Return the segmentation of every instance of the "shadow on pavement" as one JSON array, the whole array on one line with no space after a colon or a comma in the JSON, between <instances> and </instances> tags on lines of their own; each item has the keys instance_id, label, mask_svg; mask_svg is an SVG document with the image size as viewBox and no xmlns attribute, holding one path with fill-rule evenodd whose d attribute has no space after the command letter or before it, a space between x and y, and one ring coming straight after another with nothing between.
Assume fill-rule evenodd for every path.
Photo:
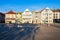
<instances>
[{"instance_id":1,"label":"shadow on pavement","mask_svg":"<svg viewBox=\"0 0 60 40\"><path fill-rule=\"evenodd\" d=\"M34 40L35 38L36 30L38 30L39 29L36 24L21 24L22 27L18 27L17 28L18 24L0 24L0 40Z\"/></svg>"}]
</instances>

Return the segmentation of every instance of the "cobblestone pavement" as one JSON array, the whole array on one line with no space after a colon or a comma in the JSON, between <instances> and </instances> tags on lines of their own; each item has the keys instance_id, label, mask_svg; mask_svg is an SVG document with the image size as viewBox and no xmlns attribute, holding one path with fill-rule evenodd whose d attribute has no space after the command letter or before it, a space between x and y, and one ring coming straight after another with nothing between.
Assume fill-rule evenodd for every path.
<instances>
[{"instance_id":1,"label":"cobblestone pavement","mask_svg":"<svg viewBox=\"0 0 60 40\"><path fill-rule=\"evenodd\" d=\"M0 24L0 40L34 40L35 38L35 34L37 27L36 26L38 25L30 24L24 24L19 26L23 26L22 27L18 27L18 25L16 24Z\"/></svg>"},{"instance_id":2,"label":"cobblestone pavement","mask_svg":"<svg viewBox=\"0 0 60 40\"><path fill-rule=\"evenodd\" d=\"M42 25L38 25L39 29L36 34L35 36L35 40L60 40L60 27L59 29L60 25L58 24L57 24L53 25L55 24L51 25L43 24ZM57 25L58 25L58 26L57 27Z\"/></svg>"},{"instance_id":3,"label":"cobblestone pavement","mask_svg":"<svg viewBox=\"0 0 60 40\"><path fill-rule=\"evenodd\" d=\"M19 27L18 28L16 24L12 25L13 24L3 25L3 24L0 24L0 40L60 40L60 24L55 23L55 24L51 24L51 25L49 24L49 25L48 24L37 24L37 25L29 24L29 25L28 24L23 24L22 26L24 26L22 28L19 28ZM12 26L15 26L15 27L12 27ZM7 26L9 26L8 28ZM11 27L11 28L10 28Z\"/></svg>"}]
</instances>

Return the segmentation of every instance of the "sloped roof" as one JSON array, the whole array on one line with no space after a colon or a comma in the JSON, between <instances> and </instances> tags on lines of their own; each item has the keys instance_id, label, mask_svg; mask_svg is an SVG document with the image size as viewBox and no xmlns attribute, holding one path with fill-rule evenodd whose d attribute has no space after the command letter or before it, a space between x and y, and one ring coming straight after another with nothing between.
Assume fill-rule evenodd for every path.
<instances>
[{"instance_id":1,"label":"sloped roof","mask_svg":"<svg viewBox=\"0 0 60 40\"><path fill-rule=\"evenodd\" d=\"M16 12L16 14L22 14L22 12Z\"/></svg>"},{"instance_id":2,"label":"sloped roof","mask_svg":"<svg viewBox=\"0 0 60 40\"><path fill-rule=\"evenodd\" d=\"M0 12L1 17L2 16L4 16L6 15Z\"/></svg>"},{"instance_id":3,"label":"sloped roof","mask_svg":"<svg viewBox=\"0 0 60 40\"><path fill-rule=\"evenodd\" d=\"M29 9L27 9L21 14L32 14Z\"/></svg>"},{"instance_id":4,"label":"sloped roof","mask_svg":"<svg viewBox=\"0 0 60 40\"><path fill-rule=\"evenodd\" d=\"M33 12L40 12L38 10L34 10Z\"/></svg>"},{"instance_id":5,"label":"sloped roof","mask_svg":"<svg viewBox=\"0 0 60 40\"><path fill-rule=\"evenodd\" d=\"M15 11L14 13L11 9L10 11L5 14L15 14Z\"/></svg>"},{"instance_id":6,"label":"sloped roof","mask_svg":"<svg viewBox=\"0 0 60 40\"><path fill-rule=\"evenodd\" d=\"M41 13L44 9L39 12Z\"/></svg>"},{"instance_id":7,"label":"sloped roof","mask_svg":"<svg viewBox=\"0 0 60 40\"><path fill-rule=\"evenodd\" d=\"M45 8L44 9L40 11L40 14L43 10L47 9L51 9L47 7Z\"/></svg>"},{"instance_id":8,"label":"sloped roof","mask_svg":"<svg viewBox=\"0 0 60 40\"><path fill-rule=\"evenodd\" d=\"M54 12L60 12L60 9L53 9L55 10L51 10Z\"/></svg>"},{"instance_id":9,"label":"sloped roof","mask_svg":"<svg viewBox=\"0 0 60 40\"><path fill-rule=\"evenodd\" d=\"M47 7L46 7L45 9L51 9Z\"/></svg>"},{"instance_id":10,"label":"sloped roof","mask_svg":"<svg viewBox=\"0 0 60 40\"><path fill-rule=\"evenodd\" d=\"M1 11L0 14L3 14Z\"/></svg>"},{"instance_id":11,"label":"sloped roof","mask_svg":"<svg viewBox=\"0 0 60 40\"><path fill-rule=\"evenodd\" d=\"M27 11L29 11L29 9L24 10Z\"/></svg>"}]
</instances>

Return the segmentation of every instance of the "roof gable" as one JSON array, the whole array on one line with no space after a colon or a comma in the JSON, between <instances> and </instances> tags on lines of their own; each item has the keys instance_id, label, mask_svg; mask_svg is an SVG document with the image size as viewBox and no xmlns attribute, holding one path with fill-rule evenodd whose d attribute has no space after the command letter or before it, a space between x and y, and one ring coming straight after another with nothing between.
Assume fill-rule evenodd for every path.
<instances>
[{"instance_id":1,"label":"roof gable","mask_svg":"<svg viewBox=\"0 0 60 40\"><path fill-rule=\"evenodd\" d=\"M14 13L11 9L10 11L5 14L15 14L15 11Z\"/></svg>"},{"instance_id":2,"label":"roof gable","mask_svg":"<svg viewBox=\"0 0 60 40\"><path fill-rule=\"evenodd\" d=\"M40 13L45 12L48 10L48 12L52 12L53 13L52 9L51 11L50 8L46 7L46 8L40 11Z\"/></svg>"},{"instance_id":3,"label":"roof gable","mask_svg":"<svg viewBox=\"0 0 60 40\"><path fill-rule=\"evenodd\" d=\"M51 10L54 12L60 12L60 9L53 9L55 10Z\"/></svg>"}]
</instances>

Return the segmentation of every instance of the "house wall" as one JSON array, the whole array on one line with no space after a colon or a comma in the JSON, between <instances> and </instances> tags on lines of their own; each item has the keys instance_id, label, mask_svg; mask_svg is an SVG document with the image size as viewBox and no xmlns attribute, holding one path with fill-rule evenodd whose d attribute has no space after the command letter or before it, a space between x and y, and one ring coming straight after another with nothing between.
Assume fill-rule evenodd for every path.
<instances>
[{"instance_id":1,"label":"house wall","mask_svg":"<svg viewBox=\"0 0 60 40\"><path fill-rule=\"evenodd\" d=\"M5 14L5 23L11 23L9 22L14 23L15 23L15 21L16 15L14 14Z\"/></svg>"},{"instance_id":2,"label":"house wall","mask_svg":"<svg viewBox=\"0 0 60 40\"><path fill-rule=\"evenodd\" d=\"M22 14L22 23L28 23L26 22L31 23L32 23L32 14L27 8Z\"/></svg>"},{"instance_id":3,"label":"house wall","mask_svg":"<svg viewBox=\"0 0 60 40\"><path fill-rule=\"evenodd\" d=\"M54 19L60 19L60 12L54 12Z\"/></svg>"},{"instance_id":4,"label":"house wall","mask_svg":"<svg viewBox=\"0 0 60 40\"><path fill-rule=\"evenodd\" d=\"M40 22L40 12L36 11L34 11L32 15L34 15L32 17L34 25L35 24L39 24Z\"/></svg>"},{"instance_id":5,"label":"house wall","mask_svg":"<svg viewBox=\"0 0 60 40\"><path fill-rule=\"evenodd\" d=\"M45 8L40 14L42 15L40 15L41 19L40 18L42 24L43 23L53 23L53 13L48 7L47 11Z\"/></svg>"},{"instance_id":6,"label":"house wall","mask_svg":"<svg viewBox=\"0 0 60 40\"><path fill-rule=\"evenodd\" d=\"M54 16L53 14L54 20L53 19L54 23L60 23L60 12L54 12Z\"/></svg>"},{"instance_id":7,"label":"house wall","mask_svg":"<svg viewBox=\"0 0 60 40\"><path fill-rule=\"evenodd\" d=\"M19 11L17 14L16 12L16 23L20 23L18 24L22 23L22 15Z\"/></svg>"}]
</instances>

